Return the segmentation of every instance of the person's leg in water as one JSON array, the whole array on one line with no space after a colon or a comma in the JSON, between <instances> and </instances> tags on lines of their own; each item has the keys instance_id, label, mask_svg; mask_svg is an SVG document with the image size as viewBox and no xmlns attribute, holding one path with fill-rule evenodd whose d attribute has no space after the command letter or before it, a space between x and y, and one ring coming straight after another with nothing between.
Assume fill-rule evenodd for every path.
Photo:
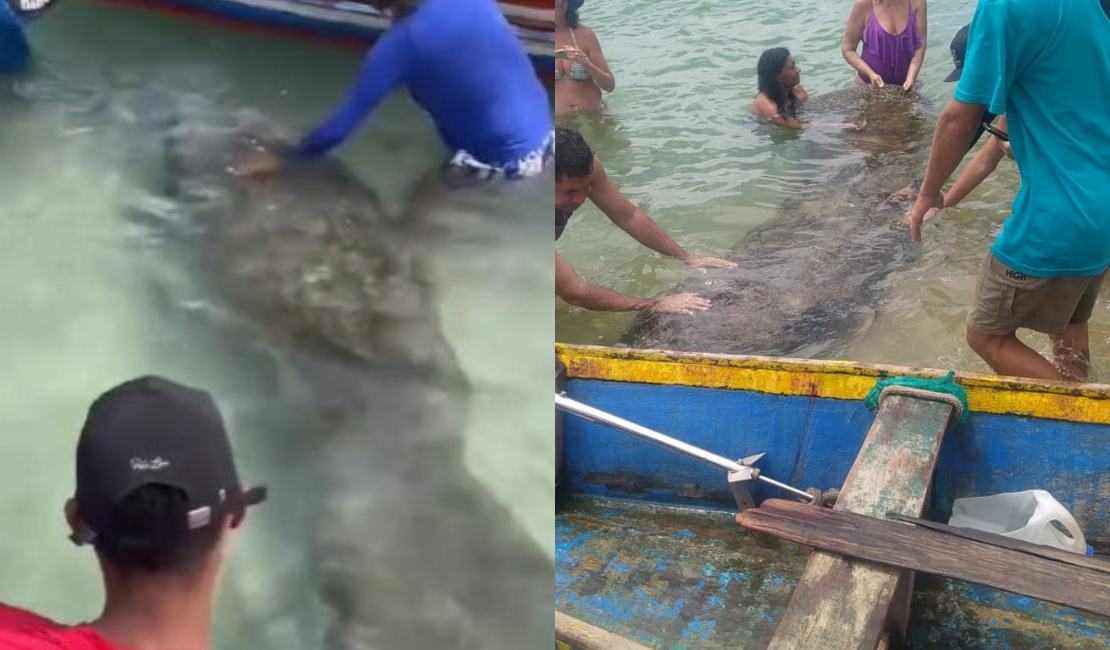
<instances>
[{"instance_id":1,"label":"person's leg in water","mask_svg":"<svg viewBox=\"0 0 1110 650\"><path fill-rule=\"evenodd\" d=\"M1066 378L1073 381L1082 381L1088 378L1090 367L1090 359L1088 329L1088 322L1069 324L1061 334L1051 335L1053 359L1055 365Z\"/></svg>"},{"instance_id":2,"label":"person's leg in water","mask_svg":"<svg viewBox=\"0 0 1110 650\"><path fill-rule=\"evenodd\" d=\"M1053 380L1084 380L1089 370L1088 321L1093 311L1105 272L1093 277L1069 276L1038 278L1010 269L989 253L981 266L976 288L976 300L968 317L966 339L969 345L998 374ZM1016 333L1021 326L1047 333L1052 343L1052 360L1047 359L1019 340Z\"/></svg>"},{"instance_id":3,"label":"person's leg in water","mask_svg":"<svg viewBox=\"0 0 1110 650\"><path fill-rule=\"evenodd\" d=\"M1086 280L1086 287L1075 309L1069 322L1061 333L1051 334L1053 361L1057 368L1069 379L1076 381L1082 381L1088 378L1090 369L1089 332L1088 322L1093 313L1106 271L1099 275Z\"/></svg>"},{"instance_id":4,"label":"person's leg in water","mask_svg":"<svg viewBox=\"0 0 1110 650\"><path fill-rule=\"evenodd\" d=\"M1051 362L1019 340L1015 333L1002 336L988 335L968 327L966 333L966 339L969 345L998 374L1053 380L1085 381L1090 371L1090 358L1088 336L1088 322L1068 324L1063 333L1050 335L1053 358Z\"/></svg>"},{"instance_id":5,"label":"person's leg in water","mask_svg":"<svg viewBox=\"0 0 1110 650\"><path fill-rule=\"evenodd\" d=\"M992 335L981 332L968 326L966 330L966 340L969 345L992 369L996 374L1012 376L1061 381L1067 379L1053 364L1019 340L1016 335L1016 331L1003 335Z\"/></svg>"}]
</instances>

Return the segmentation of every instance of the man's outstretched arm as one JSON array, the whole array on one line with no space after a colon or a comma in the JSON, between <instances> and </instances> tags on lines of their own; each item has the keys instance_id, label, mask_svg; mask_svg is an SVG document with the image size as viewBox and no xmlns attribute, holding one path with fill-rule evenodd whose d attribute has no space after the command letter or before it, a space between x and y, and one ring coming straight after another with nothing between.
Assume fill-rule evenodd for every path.
<instances>
[{"instance_id":1,"label":"man's outstretched arm","mask_svg":"<svg viewBox=\"0 0 1110 650\"><path fill-rule=\"evenodd\" d=\"M981 119L984 107L981 105L965 103L953 98L942 112L936 128L925 177L915 203L907 217L913 241L921 241L920 226L926 215L934 208L941 209L945 206L941 191L942 187L959 165L967 150L967 144L972 138Z\"/></svg>"},{"instance_id":2,"label":"man's outstretched arm","mask_svg":"<svg viewBox=\"0 0 1110 650\"><path fill-rule=\"evenodd\" d=\"M590 194L591 201L616 225L622 229L644 246L659 253L680 259L692 268L703 268L707 267L728 268L736 267L735 263L721 259L705 257L701 258L693 257L668 235L659 225L622 195L609 178L600 160L594 156L593 189Z\"/></svg>"},{"instance_id":3,"label":"man's outstretched arm","mask_svg":"<svg viewBox=\"0 0 1110 650\"><path fill-rule=\"evenodd\" d=\"M340 106L332 115L287 152L287 156L295 158L310 158L320 156L346 141L362 122L390 93L403 84L406 77L411 51L408 45L408 33L400 28L392 28L384 33L367 54L360 70L356 84Z\"/></svg>"},{"instance_id":4,"label":"man's outstretched arm","mask_svg":"<svg viewBox=\"0 0 1110 650\"><path fill-rule=\"evenodd\" d=\"M711 301L689 293L679 294L649 299L632 297L586 282L580 278L568 262L556 252L556 295L570 304L594 311L631 311L645 309L664 312L682 313L691 315L696 311L703 311L709 308Z\"/></svg>"}]
</instances>

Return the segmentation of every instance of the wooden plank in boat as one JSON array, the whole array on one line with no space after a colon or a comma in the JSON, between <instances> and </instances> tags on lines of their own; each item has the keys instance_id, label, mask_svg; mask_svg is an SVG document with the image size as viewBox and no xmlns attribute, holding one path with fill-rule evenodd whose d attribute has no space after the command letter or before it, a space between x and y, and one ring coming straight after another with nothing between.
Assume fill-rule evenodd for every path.
<instances>
[{"instance_id":1,"label":"wooden plank in boat","mask_svg":"<svg viewBox=\"0 0 1110 650\"><path fill-rule=\"evenodd\" d=\"M556 640L567 644L577 650L652 650L647 647L557 611L555 611L555 620Z\"/></svg>"},{"instance_id":2,"label":"wooden plank in boat","mask_svg":"<svg viewBox=\"0 0 1110 650\"><path fill-rule=\"evenodd\" d=\"M874 650L884 644L899 645L906 633L913 582L913 572L854 560L829 553L815 552L808 562L792 598L769 645L769 650L794 650L798 648L836 648L840 650ZM924 512L936 466L939 449L952 412L951 404L898 395L882 399L879 410L838 497L835 509L881 517L890 511L918 517Z\"/></svg>"},{"instance_id":3,"label":"wooden plank in boat","mask_svg":"<svg viewBox=\"0 0 1110 650\"><path fill-rule=\"evenodd\" d=\"M889 512L888 517L894 520L913 524L945 534L985 543L1036 556L1106 573L1110 573L1110 561L1100 557L1089 557L1042 544L1036 544L985 531L951 526L944 524Z\"/></svg>"},{"instance_id":4,"label":"wooden plank in boat","mask_svg":"<svg viewBox=\"0 0 1110 650\"><path fill-rule=\"evenodd\" d=\"M855 513L840 511L771 498L758 507L738 514L738 521L747 528L823 550L864 560L978 584L1110 617L1110 574L1094 568L1088 568L979 541Z\"/></svg>"}]
</instances>

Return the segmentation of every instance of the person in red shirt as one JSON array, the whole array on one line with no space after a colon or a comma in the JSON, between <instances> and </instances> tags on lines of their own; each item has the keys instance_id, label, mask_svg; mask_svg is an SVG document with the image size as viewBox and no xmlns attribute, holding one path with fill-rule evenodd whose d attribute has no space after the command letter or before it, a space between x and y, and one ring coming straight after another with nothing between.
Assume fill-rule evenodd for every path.
<instances>
[{"instance_id":1,"label":"person in red shirt","mask_svg":"<svg viewBox=\"0 0 1110 650\"><path fill-rule=\"evenodd\" d=\"M146 376L118 384L92 403L76 447L76 495L66 503L65 514L74 544L92 546L102 572L106 595L103 611L96 620L71 627L18 608L0 604L0 650L210 650L214 594L231 535L244 521L247 507L266 500L266 487L242 488L221 413L207 392L155 376Z\"/></svg>"}]
</instances>

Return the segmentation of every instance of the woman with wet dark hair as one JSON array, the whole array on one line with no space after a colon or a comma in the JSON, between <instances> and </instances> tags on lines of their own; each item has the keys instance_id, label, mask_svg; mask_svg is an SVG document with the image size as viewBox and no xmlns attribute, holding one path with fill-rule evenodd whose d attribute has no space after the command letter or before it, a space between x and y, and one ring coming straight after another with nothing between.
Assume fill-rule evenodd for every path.
<instances>
[{"instance_id":1,"label":"woman with wet dark hair","mask_svg":"<svg viewBox=\"0 0 1110 650\"><path fill-rule=\"evenodd\" d=\"M615 78L608 65L595 32L579 21L578 10L585 0L556 0L555 33L557 52L555 75L555 114L560 115L578 111L603 111L607 108L601 92L612 92L615 87Z\"/></svg>"},{"instance_id":2,"label":"woman with wet dark hair","mask_svg":"<svg viewBox=\"0 0 1110 650\"><path fill-rule=\"evenodd\" d=\"M800 70L787 48L777 47L765 51L761 56L757 66L758 78L758 94L753 103L751 110L752 114L768 117L776 124L793 128L802 128L806 126L797 120L797 104L806 100L809 96L800 84Z\"/></svg>"},{"instance_id":3,"label":"woman with wet dark hair","mask_svg":"<svg viewBox=\"0 0 1110 650\"><path fill-rule=\"evenodd\" d=\"M783 47L777 47L765 51L761 56L757 66L759 92L751 107L751 114L769 118L774 124L796 129L817 126L825 126L861 130L865 125L849 123L803 123L797 119L797 106L808 99L808 94L800 83L800 71L788 49Z\"/></svg>"}]
</instances>

